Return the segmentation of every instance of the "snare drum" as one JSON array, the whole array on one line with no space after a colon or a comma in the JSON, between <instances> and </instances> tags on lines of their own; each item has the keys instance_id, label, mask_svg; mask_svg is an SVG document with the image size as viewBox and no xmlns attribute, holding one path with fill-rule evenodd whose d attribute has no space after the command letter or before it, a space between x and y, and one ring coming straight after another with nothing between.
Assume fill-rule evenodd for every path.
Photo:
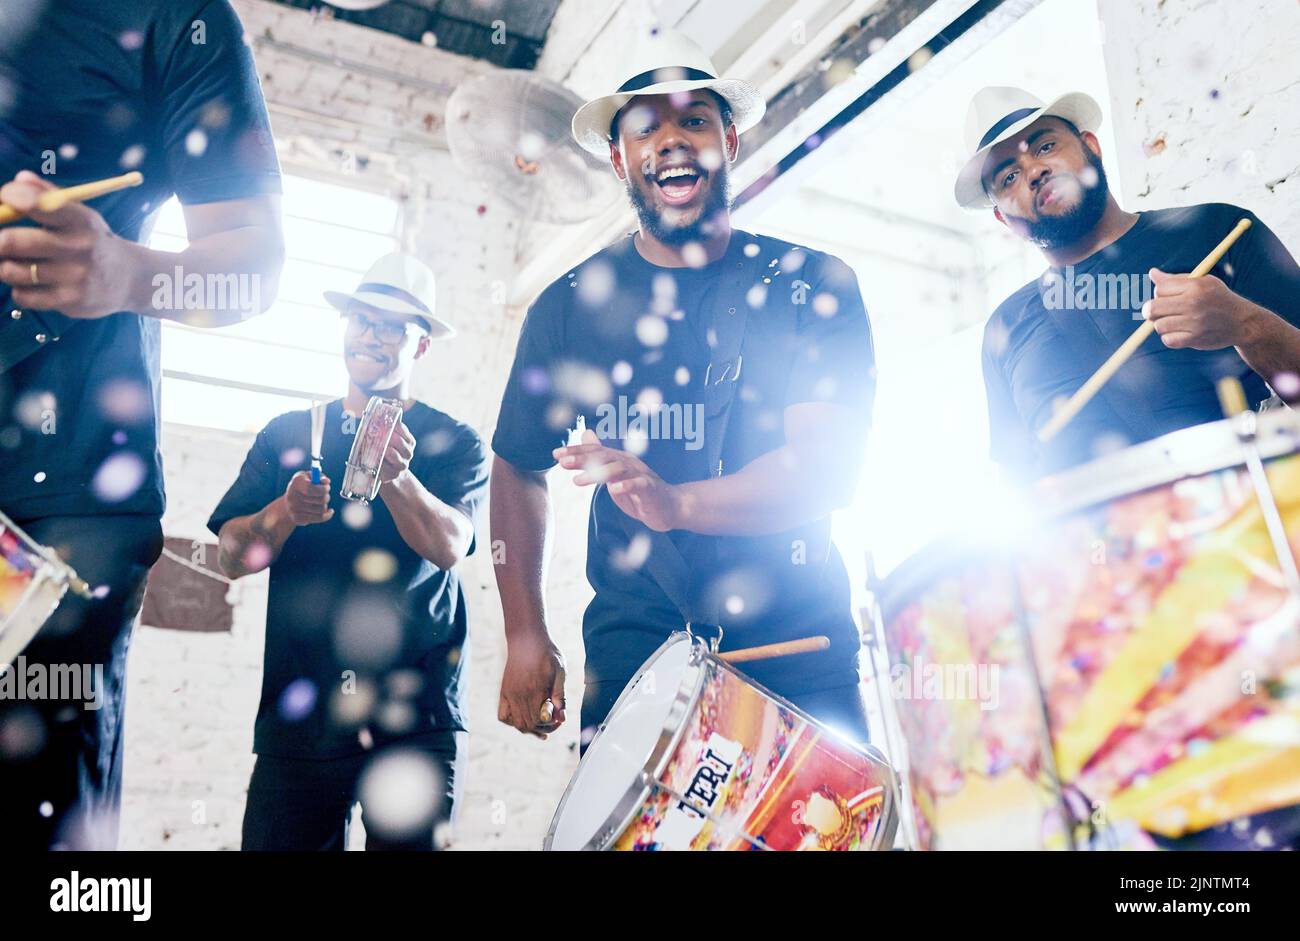
<instances>
[{"instance_id":1,"label":"snare drum","mask_svg":"<svg viewBox=\"0 0 1300 941\"><path fill-rule=\"evenodd\" d=\"M87 597L89 592L73 570L47 550L37 544L0 512L0 668L9 665L27 645L57 607L70 586Z\"/></svg>"},{"instance_id":2,"label":"snare drum","mask_svg":"<svg viewBox=\"0 0 1300 941\"><path fill-rule=\"evenodd\" d=\"M591 743L559 805L543 846L549 850L866 850L891 848L896 824L894 774L884 759L855 747L788 702L761 687L712 654L700 639L678 632L645 662L622 694Z\"/></svg>"},{"instance_id":3,"label":"snare drum","mask_svg":"<svg viewBox=\"0 0 1300 941\"><path fill-rule=\"evenodd\" d=\"M380 488L380 470L391 438L402 417L403 406L400 400L372 396L368 402L357 430L340 487L340 494L343 498L364 504L374 501Z\"/></svg>"},{"instance_id":4,"label":"snare drum","mask_svg":"<svg viewBox=\"0 0 1300 941\"><path fill-rule=\"evenodd\" d=\"M895 715L904 740L911 811L921 848L1037 848L1150 846L1220 827L1249 834L1259 848L1271 844L1271 835L1249 831L1252 816L1300 803L1300 592L1296 591L1293 547L1300 544L1300 418L1291 411L1244 418L1258 423L1256 435L1244 435L1238 419L1191 428L1124 451L1041 483L1037 495L1048 506L1041 522L1006 546L932 547L898 568L880 591ZM949 675L985 670L992 701L948 688Z\"/></svg>"}]
</instances>

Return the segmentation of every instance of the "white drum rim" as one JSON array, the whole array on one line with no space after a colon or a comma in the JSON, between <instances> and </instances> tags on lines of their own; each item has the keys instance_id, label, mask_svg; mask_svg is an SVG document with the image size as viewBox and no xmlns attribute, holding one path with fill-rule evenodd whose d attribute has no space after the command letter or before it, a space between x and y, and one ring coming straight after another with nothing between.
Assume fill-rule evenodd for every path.
<instances>
[{"instance_id":1,"label":"white drum rim","mask_svg":"<svg viewBox=\"0 0 1300 941\"><path fill-rule=\"evenodd\" d=\"M1245 465L1246 458L1238 432L1241 416L1188 427L1135 445L1040 480L1034 485L1034 497L1041 502L1044 521L1066 516L1119 497L1138 493L1188 478ZM1256 422L1255 444L1263 461L1300 451L1300 412L1279 409L1249 416Z\"/></svg>"},{"instance_id":2,"label":"white drum rim","mask_svg":"<svg viewBox=\"0 0 1300 941\"><path fill-rule=\"evenodd\" d=\"M709 671L703 668L697 672L693 681L688 677L683 678L660 736L643 770L652 783L634 783L614 810L596 830L594 835L613 832L602 840L591 839L582 849L602 851L622 834L645 799L656 787L659 779L688 729L682 717L693 714ZM877 830L871 849L878 850L893 844L898 821L896 806L900 784L898 771L883 752L871 745L864 746L849 739L793 703L706 649L702 649L702 661L716 670L725 670L761 692L811 725L834 737L838 742L885 769L886 775L881 810L881 825ZM694 640L684 631L674 633L644 662L610 710L610 715L624 702L642 674L673 644ZM572 782L577 776L577 769L554 814L543 843L543 851L551 851L553 839L570 796ZM578 768L590 758L592 748L604 731L603 722Z\"/></svg>"},{"instance_id":3,"label":"white drum rim","mask_svg":"<svg viewBox=\"0 0 1300 941\"><path fill-rule=\"evenodd\" d=\"M631 782L626 792L581 849L600 851L606 849L623 832L655 785L688 730L688 724L682 720L693 712L703 689L707 673L704 664L717 661L705 653L699 671L683 676L659 735L644 765L641 779ZM671 634L638 669L611 708L609 714L613 715L631 695L636 683L669 648L681 643L703 643L683 630ZM581 769L594 753L594 747L604 733L606 723L602 721L571 779L557 807L543 842L543 851L551 851L554 837L572 793L572 785ZM644 783L647 775L652 783Z\"/></svg>"}]
</instances>

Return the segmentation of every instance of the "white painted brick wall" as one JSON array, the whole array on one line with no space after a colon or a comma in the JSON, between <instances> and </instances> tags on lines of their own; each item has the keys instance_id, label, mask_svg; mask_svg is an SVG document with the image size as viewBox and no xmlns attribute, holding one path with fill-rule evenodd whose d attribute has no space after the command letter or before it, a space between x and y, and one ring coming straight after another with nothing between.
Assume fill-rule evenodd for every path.
<instances>
[{"instance_id":1,"label":"white painted brick wall","mask_svg":"<svg viewBox=\"0 0 1300 941\"><path fill-rule=\"evenodd\" d=\"M1236 203L1256 212L1294 253L1300 252L1300 73L1296 57L1296 38L1300 33L1300 2L1280 0L1098 0L1117 146L1125 189L1125 209L1143 209L1217 201Z\"/></svg>"}]
</instances>

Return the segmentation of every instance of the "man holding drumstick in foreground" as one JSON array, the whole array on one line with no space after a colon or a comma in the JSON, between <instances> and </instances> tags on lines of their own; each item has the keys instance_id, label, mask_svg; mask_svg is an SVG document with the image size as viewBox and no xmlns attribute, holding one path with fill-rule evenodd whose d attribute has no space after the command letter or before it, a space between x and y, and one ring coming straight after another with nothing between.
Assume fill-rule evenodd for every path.
<instances>
[{"instance_id":1,"label":"man holding drumstick in foreground","mask_svg":"<svg viewBox=\"0 0 1300 941\"><path fill-rule=\"evenodd\" d=\"M983 354L992 457L1018 477L1029 478L1079 464L1119 448L1223 417L1214 383L1225 375L1241 379L1251 408L1271 398L1273 390L1287 400L1300 395L1300 266L1271 231L1249 211L1225 203L1131 213L1123 211L1109 191L1096 132L1101 109L1086 95L1072 93L1046 105L1025 91L1011 88L985 88L971 102L966 131L971 156L956 181L955 198L964 208L993 208L994 216L1011 231L1041 248L1051 268L1002 302L986 325ZM1143 316L1154 322L1154 334L1060 433L1045 443L1037 439L1059 403L1070 396L1140 326ZM1253 224L1206 277L1186 276L1244 217Z\"/></svg>"},{"instance_id":2,"label":"man holding drumstick in foreground","mask_svg":"<svg viewBox=\"0 0 1300 941\"><path fill-rule=\"evenodd\" d=\"M828 648L745 664L747 674L857 741L868 738L857 667L859 639L851 612L848 576L830 537L830 513L850 502L858 480L874 389L874 359L870 327L852 270L832 256L731 228L727 170L738 154L738 134L760 120L764 106L756 88L719 77L701 49L680 35L662 29L631 56L634 65L612 83L614 93L586 104L573 119L578 143L611 163L639 216L639 230L584 262L541 294L526 318L493 440L492 535L504 545L504 558L496 567L509 643L498 717L522 732L545 735L566 720L563 657L548 632L544 600L545 551L549 535L547 471L558 463L578 486L593 486L587 574L596 594L584 616L586 683L580 712L584 747L638 667L689 618L657 567L676 561L693 577L690 595L724 625L723 651L816 636L829 638ZM566 447L566 427L586 425L582 442Z\"/></svg>"},{"instance_id":3,"label":"man holding drumstick in foreground","mask_svg":"<svg viewBox=\"0 0 1300 941\"><path fill-rule=\"evenodd\" d=\"M11 848L111 848L116 844L121 785L126 654L148 569L161 553L164 498L158 441L160 392L160 319L217 327L257 314L273 301L283 256L279 216L279 170L258 79L240 22L226 0L60 0L56 3L5 3L0 10L0 82L12 97L0 120L0 200L29 218L0 232L0 510L68 561L97 592L93 600L68 596L24 653L27 668L92 667L103 670L102 708L70 701L0 702L0 820ZM178 268L187 276L254 279L260 305L229 292L227 304L186 310L158 303L159 274L170 280ZM130 169L142 172L144 185L45 213L35 201L51 188L121 175ZM175 193L182 203L191 245L178 255L144 248L154 211Z\"/></svg>"},{"instance_id":4,"label":"man holding drumstick in foreground","mask_svg":"<svg viewBox=\"0 0 1300 941\"><path fill-rule=\"evenodd\" d=\"M1300 397L1300 266L1273 233L1249 211L1222 203L1128 214L1108 190L1097 136L1101 112L1089 96L1071 93L1047 105L1020 89L986 87L971 102L966 131L972 156L959 175L954 196L966 208L993 208L995 217L1013 232L1039 246L1052 267L999 305L986 326L983 355L993 458L1022 480L1050 473L1182 428L1223 419L1215 381L1228 376L1240 380L1250 407L1258 407L1275 393L1288 400ZM1300 845L1300 807L1283 807L1222 827L1159 843L1171 849L1249 849L1254 835L1268 832L1268 846ZM1145 317L1155 330L1071 420L1052 422L1053 414L1138 328ZM1191 275L1244 218L1250 225L1206 275Z\"/></svg>"}]
</instances>

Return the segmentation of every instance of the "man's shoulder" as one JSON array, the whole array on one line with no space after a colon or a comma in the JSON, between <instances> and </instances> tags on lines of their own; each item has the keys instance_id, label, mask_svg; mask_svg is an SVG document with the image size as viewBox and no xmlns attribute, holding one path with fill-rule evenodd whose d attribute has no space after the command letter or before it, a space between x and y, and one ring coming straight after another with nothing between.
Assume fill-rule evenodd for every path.
<instances>
[{"instance_id":1,"label":"man's shoulder","mask_svg":"<svg viewBox=\"0 0 1300 941\"><path fill-rule=\"evenodd\" d=\"M855 277L852 267L834 254L772 236L736 229L732 235L745 241L744 251L747 257L755 257L782 273L788 272L810 282L815 282L827 279L844 280Z\"/></svg>"},{"instance_id":2,"label":"man's shoulder","mask_svg":"<svg viewBox=\"0 0 1300 941\"><path fill-rule=\"evenodd\" d=\"M274 443L278 443L287 437L295 435L301 426L310 426L310 408L293 410L282 413L269 420L258 435L264 437Z\"/></svg>"},{"instance_id":3,"label":"man's shoulder","mask_svg":"<svg viewBox=\"0 0 1300 941\"><path fill-rule=\"evenodd\" d=\"M1042 276L1028 282L1009 295L995 308L985 326L986 336L990 327L996 326L1009 327L1024 316L1028 310L1037 304L1041 304L1040 284Z\"/></svg>"},{"instance_id":4,"label":"man's shoulder","mask_svg":"<svg viewBox=\"0 0 1300 941\"><path fill-rule=\"evenodd\" d=\"M629 261L630 253L635 254L632 235L627 235L595 252L576 264L567 268L564 274L556 278L543 289L533 303L533 308L567 305L574 291L580 287L584 277L595 277L607 282L615 271Z\"/></svg>"},{"instance_id":5,"label":"man's shoulder","mask_svg":"<svg viewBox=\"0 0 1300 941\"><path fill-rule=\"evenodd\" d=\"M1236 221L1244 217L1254 219L1254 214L1247 209L1229 203L1213 202L1180 207L1170 207L1161 209L1145 210L1143 214L1151 231L1168 230L1181 230L1207 227L1224 230L1221 234L1225 235Z\"/></svg>"},{"instance_id":6,"label":"man's shoulder","mask_svg":"<svg viewBox=\"0 0 1300 941\"><path fill-rule=\"evenodd\" d=\"M468 450L477 450L487 454L480 434L470 425L424 402L416 400L404 419L405 424L422 444L438 453L450 453Z\"/></svg>"},{"instance_id":7,"label":"man's shoulder","mask_svg":"<svg viewBox=\"0 0 1300 941\"><path fill-rule=\"evenodd\" d=\"M1019 323L1036 307L1041 307L1042 302L1039 287L1040 279L1036 278L1022 286L1002 301L994 310L984 325L983 340L983 350L986 356L998 357L1006 351L1012 330Z\"/></svg>"}]
</instances>

